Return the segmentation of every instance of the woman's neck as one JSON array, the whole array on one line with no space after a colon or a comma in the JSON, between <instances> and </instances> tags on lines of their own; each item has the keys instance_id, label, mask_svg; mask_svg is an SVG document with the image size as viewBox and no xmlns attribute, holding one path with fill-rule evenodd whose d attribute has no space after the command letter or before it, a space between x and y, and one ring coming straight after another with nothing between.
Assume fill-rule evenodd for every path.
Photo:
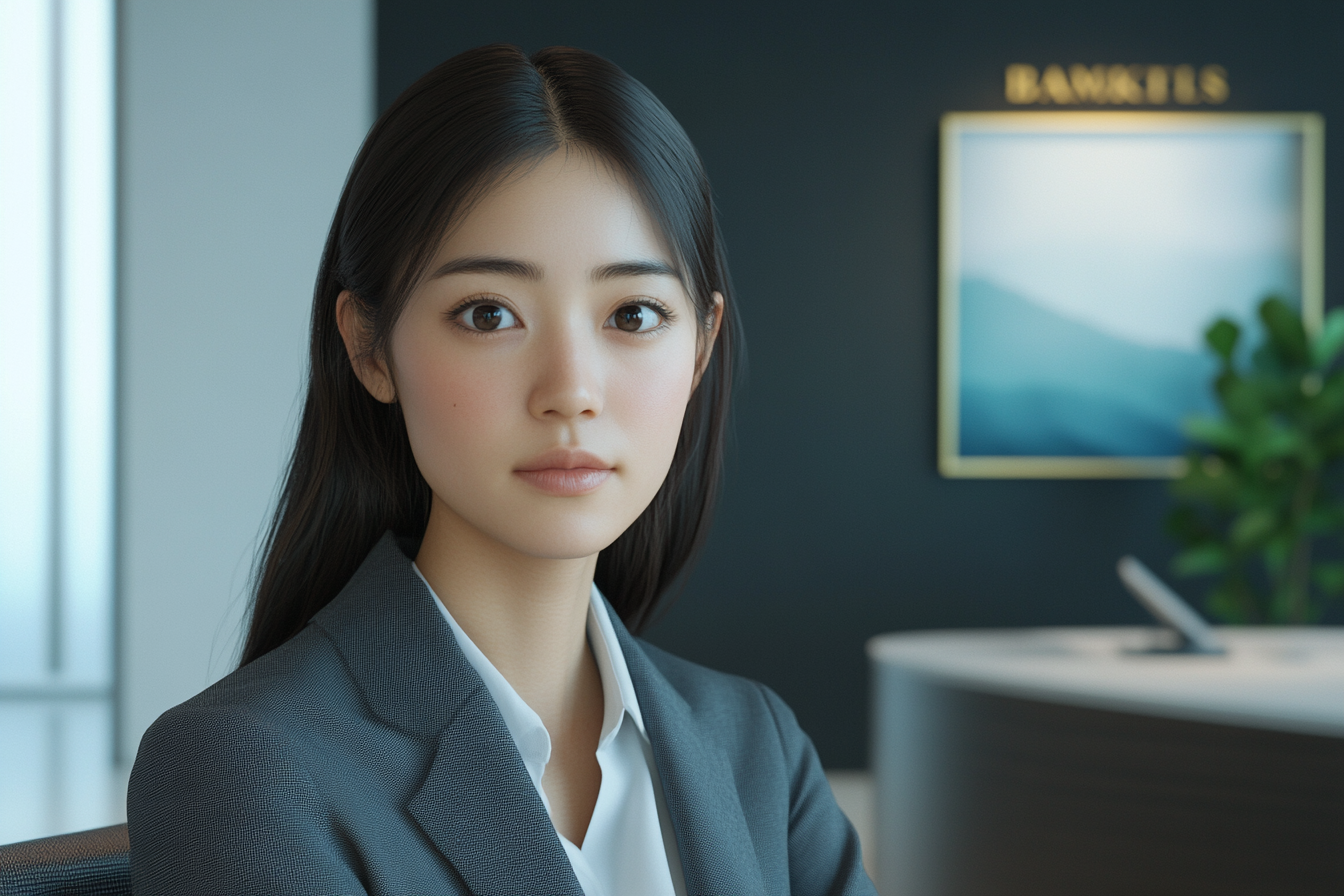
<instances>
[{"instance_id":1,"label":"woman's neck","mask_svg":"<svg viewBox=\"0 0 1344 896\"><path fill-rule=\"evenodd\" d=\"M574 718L579 705L591 703L591 686L596 683L598 704L601 700L600 680L586 638L586 624L596 556L576 559L543 559L521 554L476 529L436 499L415 563L461 628L555 736L558 728Z\"/></svg>"},{"instance_id":2,"label":"woman's neck","mask_svg":"<svg viewBox=\"0 0 1344 896\"><path fill-rule=\"evenodd\" d=\"M551 737L552 751L542 781L556 829L573 843L581 846L600 790L601 772L595 756L603 717L603 685L585 633L596 556L571 560L543 559L521 554L480 532L436 499L415 564L458 624L522 698L537 713Z\"/></svg>"}]
</instances>

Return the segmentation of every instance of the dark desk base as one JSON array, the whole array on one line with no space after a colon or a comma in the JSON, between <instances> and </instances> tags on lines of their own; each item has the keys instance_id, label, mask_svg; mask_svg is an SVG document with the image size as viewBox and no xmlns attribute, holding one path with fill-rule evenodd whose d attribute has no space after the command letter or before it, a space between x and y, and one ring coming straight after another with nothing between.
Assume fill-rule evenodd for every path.
<instances>
[{"instance_id":1,"label":"dark desk base","mask_svg":"<svg viewBox=\"0 0 1344 896\"><path fill-rule=\"evenodd\" d=\"M942 896L1135 896L1344 894L1344 739L1268 731L1081 708L929 685L914 723L931 728L919 736L927 778L912 785L919 793L919 873L904 890ZM892 811L893 795L879 793L879 840L883 835L883 810ZM879 872L883 882L906 879Z\"/></svg>"}]
</instances>

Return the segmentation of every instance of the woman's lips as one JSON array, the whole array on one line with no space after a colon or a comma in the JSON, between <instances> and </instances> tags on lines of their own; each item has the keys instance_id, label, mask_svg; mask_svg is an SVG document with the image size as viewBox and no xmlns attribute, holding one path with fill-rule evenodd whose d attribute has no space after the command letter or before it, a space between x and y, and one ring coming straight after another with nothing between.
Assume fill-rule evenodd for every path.
<instances>
[{"instance_id":1,"label":"woman's lips","mask_svg":"<svg viewBox=\"0 0 1344 896\"><path fill-rule=\"evenodd\" d=\"M554 468L538 470L516 470L515 475L542 491L555 496L578 496L592 492L599 488L614 471L610 469L581 468L567 469Z\"/></svg>"},{"instance_id":2,"label":"woman's lips","mask_svg":"<svg viewBox=\"0 0 1344 896\"><path fill-rule=\"evenodd\" d=\"M567 449L553 449L515 468L515 475L542 491L555 496L577 496L592 492L601 486L614 471L613 465L586 451Z\"/></svg>"}]
</instances>

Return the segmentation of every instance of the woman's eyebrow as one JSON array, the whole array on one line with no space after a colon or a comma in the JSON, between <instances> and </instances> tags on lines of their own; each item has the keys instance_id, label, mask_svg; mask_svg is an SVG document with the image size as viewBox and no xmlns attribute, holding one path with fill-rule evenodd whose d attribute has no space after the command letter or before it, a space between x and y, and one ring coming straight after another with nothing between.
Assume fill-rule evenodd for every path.
<instances>
[{"instance_id":1,"label":"woman's eyebrow","mask_svg":"<svg viewBox=\"0 0 1344 896\"><path fill-rule=\"evenodd\" d=\"M682 281L680 272L666 263L658 260L634 260L603 265L594 269L591 276L594 282L620 278L655 275L670 276Z\"/></svg>"},{"instance_id":2,"label":"woman's eyebrow","mask_svg":"<svg viewBox=\"0 0 1344 896\"><path fill-rule=\"evenodd\" d=\"M447 262L434 271L429 279L435 279L452 274L467 273L477 273L498 274L522 279L535 281L543 279L543 272L540 266L529 262L501 257L483 256L468 256Z\"/></svg>"}]
</instances>

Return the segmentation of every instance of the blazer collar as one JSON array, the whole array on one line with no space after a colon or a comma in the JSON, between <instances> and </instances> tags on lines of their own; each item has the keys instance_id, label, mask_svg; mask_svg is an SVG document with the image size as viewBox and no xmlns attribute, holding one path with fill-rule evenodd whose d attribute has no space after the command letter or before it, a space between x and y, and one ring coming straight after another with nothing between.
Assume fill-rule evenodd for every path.
<instances>
[{"instance_id":1,"label":"blazer collar","mask_svg":"<svg viewBox=\"0 0 1344 896\"><path fill-rule=\"evenodd\" d=\"M675 829L687 894L716 893L752 896L766 892L758 857L740 801L731 765L702 720L697 718L689 704L661 672L608 604L608 608L637 696L660 777L666 805Z\"/></svg>"},{"instance_id":2,"label":"blazer collar","mask_svg":"<svg viewBox=\"0 0 1344 896\"><path fill-rule=\"evenodd\" d=\"M386 532L336 598L315 616L312 623L332 641L374 713L391 725L411 735L434 742L434 756L426 778L407 806L430 840L451 863L474 893L512 893L583 894L566 854L498 710L475 669L471 667L395 537Z\"/></svg>"}]
</instances>

